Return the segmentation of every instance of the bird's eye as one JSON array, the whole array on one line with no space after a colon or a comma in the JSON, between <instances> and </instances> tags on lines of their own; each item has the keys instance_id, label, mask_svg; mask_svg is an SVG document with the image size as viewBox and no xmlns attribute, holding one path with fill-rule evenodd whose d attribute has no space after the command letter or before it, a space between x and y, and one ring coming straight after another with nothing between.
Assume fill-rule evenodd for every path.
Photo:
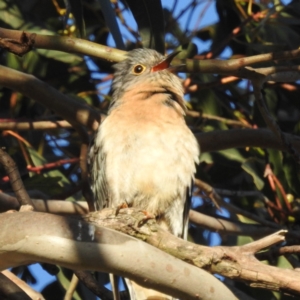
<instances>
[{"instance_id":1,"label":"bird's eye","mask_svg":"<svg viewBox=\"0 0 300 300\"><path fill-rule=\"evenodd\" d=\"M140 64L136 65L133 67L133 72L135 75L139 75L143 73L146 69L147 68L143 65Z\"/></svg>"}]
</instances>

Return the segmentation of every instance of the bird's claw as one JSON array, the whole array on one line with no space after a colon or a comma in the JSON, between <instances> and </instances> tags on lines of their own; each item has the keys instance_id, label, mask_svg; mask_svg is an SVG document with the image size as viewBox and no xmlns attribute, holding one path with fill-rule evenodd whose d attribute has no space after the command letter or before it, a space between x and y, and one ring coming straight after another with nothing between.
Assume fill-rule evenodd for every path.
<instances>
[{"instance_id":1,"label":"bird's claw","mask_svg":"<svg viewBox=\"0 0 300 300\"><path fill-rule=\"evenodd\" d=\"M128 204L125 202L121 203L121 204L117 206L116 210L115 215L116 216L119 214L120 210L124 208L128 208Z\"/></svg>"},{"instance_id":2,"label":"bird's claw","mask_svg":"<svg viewBox=\"0 0 300 300\"><path fill-rule=\"evenodd\" d=\"M141 211L145 216L139 220L138 219L137 226L140 227L145 224L148 220L157 218L155 216L155 215L148 212L144 210L141 210Z\"/></svg>"}]
</instances>

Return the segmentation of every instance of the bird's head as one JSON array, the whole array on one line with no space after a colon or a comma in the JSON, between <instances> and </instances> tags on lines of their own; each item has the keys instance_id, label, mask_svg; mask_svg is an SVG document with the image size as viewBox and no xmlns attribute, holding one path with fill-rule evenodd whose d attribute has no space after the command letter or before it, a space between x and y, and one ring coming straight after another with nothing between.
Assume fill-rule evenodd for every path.
<instances>
[{"instance_id":1,"label":"bird's head","mask_svg":"<svg viewBox=\"0 0 300 300\"><path fill-rule=\"evenodd\" d=\"M170 94L175 101L176 101L185 109L183 98L183 90L181 82L178 76L177 76L172 72L177 68L170 65L171 61L178 54L178 50L165 57L156 51L151 49L142 48L129 51L126 59L114 65L115 70L113 84L113 104L117 103L124 93L142 84L150 84L153 88L153 94L158 86L163 88L165 92Z\"/></svg>"}]
</instances>

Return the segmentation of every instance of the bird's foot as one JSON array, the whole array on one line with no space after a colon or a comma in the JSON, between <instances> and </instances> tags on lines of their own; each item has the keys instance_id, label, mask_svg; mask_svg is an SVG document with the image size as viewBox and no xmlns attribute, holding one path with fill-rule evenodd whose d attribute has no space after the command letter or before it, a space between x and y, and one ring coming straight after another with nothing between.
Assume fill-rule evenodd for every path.
<instances>
[{"instance_id":1,"label":"bird's foot","mask_svg":"<svg viewBox=\"0 0 300 300\"><path fill-rule=\"evenodd\" d=\"M128 208L128 206L127 202L125 202L121 203L121 204L117 206L116 210L115 215L116 216L119 214L120 210L124 208Z\"/></svg>"},{"instance_id":2,"label":"bird's foot","mask_svg":"<svg viewBox=\"0 0 300 300\"><path fill-rule=\"evenodd\" d=\"M156 219L156 216L155 215L148 212L144 210L141 210L141 211L144 215L144 217L139 220L137 226L138 224L138 228L139 227L145 224L148 220L152 219Z\"/></svg>"}]
</instances>

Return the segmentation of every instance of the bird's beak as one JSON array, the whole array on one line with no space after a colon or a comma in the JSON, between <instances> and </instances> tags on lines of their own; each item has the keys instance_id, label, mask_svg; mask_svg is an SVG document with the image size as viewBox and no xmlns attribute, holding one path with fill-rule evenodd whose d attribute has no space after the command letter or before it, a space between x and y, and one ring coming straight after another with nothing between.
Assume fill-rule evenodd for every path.
<instances>
[{"instance_id":1,"label":"bird's beak","mask_svg":"<svg viewBox=\"0 0 300 300\"><path fill-rule=\"evenodd\" d=\"M182 51L178 50L173 52L172 53L165 57L165 59L158 64L153 67L152 66L151 72L161 71L163 70L167 70L172 71L176 69L178 67L183 65L175 66L170 66L171 62L176 55Z\"/></svg>"}]
</instances>

